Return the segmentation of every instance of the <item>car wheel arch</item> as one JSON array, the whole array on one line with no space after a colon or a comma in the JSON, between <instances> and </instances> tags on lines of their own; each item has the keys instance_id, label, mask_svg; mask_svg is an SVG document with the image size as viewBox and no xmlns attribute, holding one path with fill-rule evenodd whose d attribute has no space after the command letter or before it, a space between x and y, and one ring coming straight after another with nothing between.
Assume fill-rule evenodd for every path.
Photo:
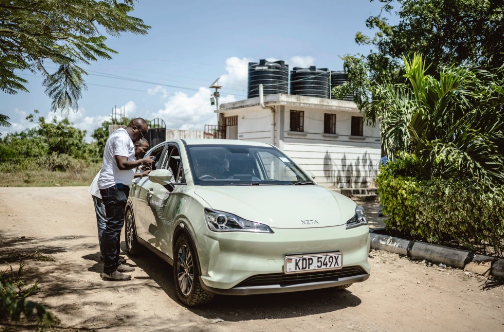
<instances>
[{"instance_id":1,"label":"car wheel arch","mask_svg":"<svg viewBox=\"0 0 504 332\"><path fill-rule=\"evenodd\" d=\"M176 258L177 253L175 253L175 246L178 239L181 235L186 235L191 243L192 247L193 246L196 257L196 261L198 265L198 270L201 275L201 268L198 251L197 250L196 241L195 243L194 237L185 220L180 220L175 228L173 232L172 250L173 254L173 264L175 267L175 264L177 257Z\"/></svg>"}]
</instances>

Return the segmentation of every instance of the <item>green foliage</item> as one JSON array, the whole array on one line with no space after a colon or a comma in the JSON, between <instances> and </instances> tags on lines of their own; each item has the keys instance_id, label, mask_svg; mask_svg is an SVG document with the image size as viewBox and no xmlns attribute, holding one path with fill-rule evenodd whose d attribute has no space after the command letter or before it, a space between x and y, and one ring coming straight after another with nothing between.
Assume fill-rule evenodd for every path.
<instances>
[{"instance_id":1,"label":"green foliage","mask_svg":"<svg viewBox=\"0 0 504 332\"><path fill-rule=\"evenodd\" d=\"M9 127L11 126L10 122L7 121L10 119L8 116L1 114L0 114L0 127Z\"/></svg>"},{"instance_id":2,"label":"green foliage","mask_svg":"<svg viewBox=\"0 0 504 332\"><path fill-rule=\"evenodd\" d=\"M130 32L136 34L146 34L149 27L142 20L128 15L134 10L134 0L117 1L113 0L58 0L48 1L26 0L12 0L0 2L0 90L12 94L27 90L24 85L27 81L17 75L16 71L25 70L41 73L45 78L43 83L46 88L46 92L52 99L52 109L78 108L78 101L85 86L82 76L87 73L79 66L100 59L110 59L112 53L118 53L105 45L106 37L102 35L102 31L117 37L124 32ZM58 65L58 69L51 74L45 66L48 61Z\"/></svg>"},{"instance_id":3,"label":"green foliage","mask_svg":"<svg viewBox=\"0 0 504 332\"><path fill-rule=\"evenodd\" d=\"M415 172L411 170L415 163L415 157L407 156L402 160L388 163L386 167L382 167L377 179L378 191L384 214L388 216L385 222L388 228L400 231L430 242L453 241L464 247L477 252L488 253L504 256L504 186L494 186L487 182L473 179L448 179L434 178L427 180L421 180L410 175ZM407 175L398 175L402 173Z\"/></svg>"},{"instance_id":4,"label":"green foliage","mask_svg":"<svg viewBox=\"0 0 504 332\"><path fill-rule=\"evenodd\" d=\"M373 37L364 36L360 31L356 35L356 42L361 45L373 45L378 50L367 57L371 67L375 70L387 68L387 64L400 65L400 59L412 57L414 53L421 53L432 63L429 69L429 74L434 74L438 72L444 67L455 65L471 65L486 69L499 68L504 62L504 3L499 0L385 0L377 0L384 4L378 15L369 17L366 21L367 28L377 31ZM397 25L391 25L384 13L392 14L394 9L393 2L398 4L397 14L399 21Z\"/></svg>"},{"instance_id":5,"label":"green foliage","mask_svg":"<svg viewBox=\"0 0 504 332\"><path fill-rule=\"evenodd\" d=\"M412 153L417 157L423 171L417 175L429 179L433 177L446 178L473 178L488 182L504 184L504 114L501 110L504 99L504 82L499 77L500 72L494 73L462 67L453 67L442 69L438 79L425 73L427 66L420 55L415 55L411 61L405 59L405 76L408 80L408 84L376 84L376 98L369 106L382 118L381 125L382 140L384 149L389 156L398 155L402 152Z\"/></svg>"},{"instance_id":6,"label":"green foliage","mask_svg":"<svg viewBox=\"0 0 504 332\"><path fill-rule=\"evenodd\" d=\"M90 150L84 140L86 132L74 127L72 123L66 118L58 121L56 117L50 122L46 122L44 116L37 119L31 114L26 118L32 122L37 122L37 125L33 128L7 135L3 140L0 140L0 161L6 161L15 158L43 158L53 155L67 155L74 158L83 159L96 157L98 155L90 155L86 152L97 152L94 150Z\"/></svg>"},{"instance_id":7,"label":"green foliage","mask_svg":"<svg viewBox=\"0 0 504 332\"><path fill-rule=\"evenodd\" d=\"M368 55L348 55L344 57L344 69L349 75L349 84L332 90L337 99L354 92L354 100L370 123L374 124L380 116L371 101L380 102L386 92L377 87L392 84L405 84L405 70L403 59L413 57L415 53L423 54L425 59L429 59L431 65L426 68L426 73L435 76L449 66L468 66L488 70L492 70L504 64L504 2L496 0L376 0L384 4L380 13L367 19L366 26L370 29L376 31L374 36L370 37L358 32L355 39L358 44L374 46ZM398 15L399 21L397 25L390 24L386 14ZM399 7L393 12L395 4Z\"/></svg>"},{"instance_id":8,"label":"green foliage","mask_svg":"<svg viewBox=\"0 0 504 332\"><path fill-rule=\"evenodd\" d=\"M113 123L109 121L104 121L101 125L101 126L95 129L91 135L91 136L95 141L97 150L97 154L95 155L102 157L103 155L104 150L106 142L109 136L109 126Z\"/></svg>"},{"instance_id":9,"label":"green foliage","mask_svg":"<svg viewBox=\"0 0 504 332\"><path fill-rule=\"evenodd\" d=\"M25 265L21 260L18 271L14 272L11 265L10 271L0 271L0 319L7 319L14 322L19 322L23 315L26 320L35 319L40 329L51 328L60 322L55 315L45 309L45 307L38 303L26 299L38 291L38 282L32 285L27 285L25 281L22 277L23 271Z\"/></svg>"}]
</instances>

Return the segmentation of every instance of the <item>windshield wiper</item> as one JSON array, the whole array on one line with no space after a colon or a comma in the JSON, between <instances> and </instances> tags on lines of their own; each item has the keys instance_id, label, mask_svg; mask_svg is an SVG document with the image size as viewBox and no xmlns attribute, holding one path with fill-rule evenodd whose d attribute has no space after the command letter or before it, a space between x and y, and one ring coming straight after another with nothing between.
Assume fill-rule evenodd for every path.
<instances>
[{"instance_id":1,"label":"windshield wiper","mask_svg":"<svg viewBox=\"0 0 504 332\"><path fill-rule=\"evenodd\" d=\"M297 185L306 185L315 184L311 181L295 181L297 182L293 182L292 184Z\"/></svg>"},{"instance_id":2,"label":"windshield wiper","mask_svg":"<svg viewBox=\"0 0 504 332\"><path fill-rule=\"evenodd\" d=\"M257 185L261 185L261 183L257 182L253 182L251 183L235 183L223 184L226 186L230 185L235 186L248 186Z\"/></svg>"}]
</instances>

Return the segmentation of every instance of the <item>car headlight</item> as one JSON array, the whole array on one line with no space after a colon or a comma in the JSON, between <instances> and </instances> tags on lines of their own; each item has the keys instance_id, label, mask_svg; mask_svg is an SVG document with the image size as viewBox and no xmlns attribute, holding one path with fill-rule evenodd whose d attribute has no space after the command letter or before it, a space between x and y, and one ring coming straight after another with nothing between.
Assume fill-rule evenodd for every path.
<instances>
[{"instance_id":1,"label":"car headlight","mask_svg":"<svg viewBox=\"0 0 504 332\"><path fill-rule=\"evenodd\" d=\"M244 219L232 214L224 212L207 209L204 210L206 222L208 226L211 231L222 232L227 232L240 231L244 232L267 233L274 233L269 226L264 224L247 220Z\"/></svg>"},{"instance_id":2,"label":"car headlight","mask_svg":"<svg viewBox=\"0 0 504 332\"><path fill-rule=\"evenodd\" d=\"M348 220L346 224L346 228L348 229L368 224L366 219L364 210L362 206L357 205L355 209L355 213L353 217Z\"/></svg>"}]
</instances>

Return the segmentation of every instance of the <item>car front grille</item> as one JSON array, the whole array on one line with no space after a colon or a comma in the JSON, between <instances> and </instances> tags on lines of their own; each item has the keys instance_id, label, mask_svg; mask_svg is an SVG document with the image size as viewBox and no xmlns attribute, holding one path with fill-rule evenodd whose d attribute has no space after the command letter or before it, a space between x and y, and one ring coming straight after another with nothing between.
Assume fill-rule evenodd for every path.
<instances>
[{"instance_id":1,"label":"car front grille","mask_svg":"<svg viewBox=\"0 0 504 332\"><path fill-rule=\"evenodd\" d=\"M337 270L312 272L293 274L287 274L281 273L257 275L247 278L236 286L234 287L247 287L256 286L279 285L283 286L315 282L332 281L341 278L367 274L360 266L351 266L349 267L344 267Z\"/></svg>"}]
</instances>

